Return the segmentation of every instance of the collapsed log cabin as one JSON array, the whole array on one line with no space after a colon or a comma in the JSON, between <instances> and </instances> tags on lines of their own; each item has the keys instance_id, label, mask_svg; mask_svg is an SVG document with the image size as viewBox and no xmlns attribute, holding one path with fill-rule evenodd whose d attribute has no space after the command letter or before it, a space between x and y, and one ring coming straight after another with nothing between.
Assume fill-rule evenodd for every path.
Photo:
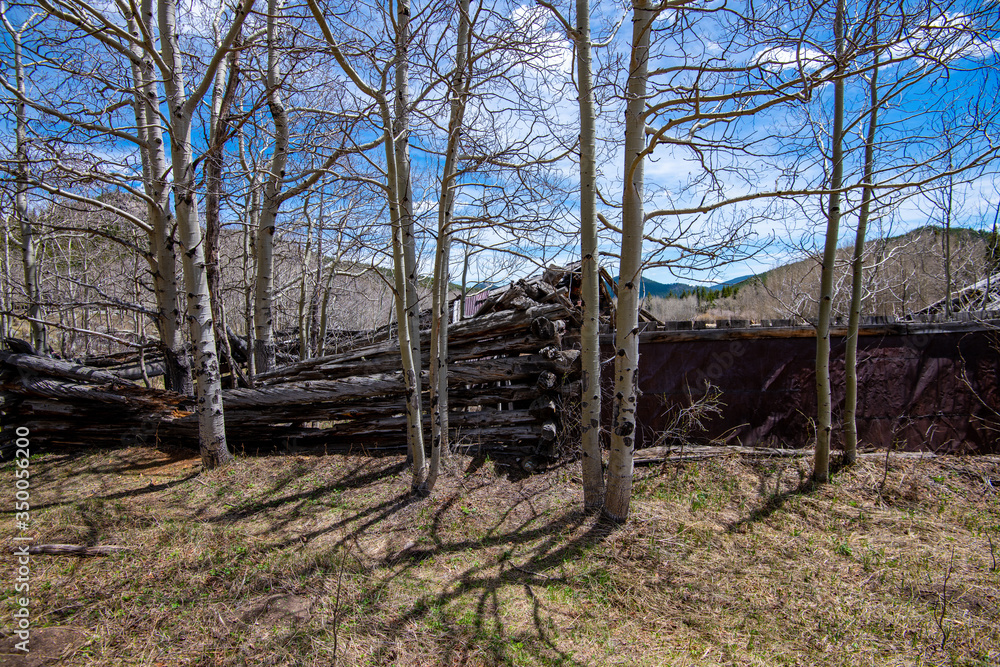
<instances>
[{"instance_id":1,"label":"collapsed log cabin","mask_svg":"<svg viewBox=\"0 0 1000 667\"><path fill-rule=\"evenodd\" d=\"M455 322L449 330L450 441L463 450L517 454L524 463L577 452L576 411L580 395L579 346L580 316L574 293L580 267L550 268L542 275L489 294L472 317ZM658 322L645 311L640 317L639 444L673 446L669 421L706 392L708 381L720 392L720 413L695 434L699 441L730 445L808 447L811 443L808 415L815 413L813 381L815 328L794 320ZM861 364L859 428L869 445L944 452L995 453L1000 436L1000 312L961 313L942 323L938 315L913 316L904 321L865 317L860 333ZM299 448L325 452L405 450L405 421L398 345L392 325L365 332L334 332L328 341L335 354L291 363L257 377L255 388L230 389L224 393L228 439L232 449L249 453ZM19 427L28 427L34 447L116 446L125 443L170 444L197 448L197 428L192 397L147 387L147 380L162 372L162 357L154 350L72 362L35 355L26 343L11 340L0 358L0 455L9 450ZM615 284L605 272L601 282L603 357L610 358ZM835 401L842 401L842 366L834 366ZM429 320L422 335L425 365L429 345ZM834 327L835 351L843 342L844 328ZM242 356L238 338L230 337L237 362ZM602 382L609 386L608 364Z\"/></svg>"},{"instance_id":2,"label":"collapsed log cabin","mask_svg":"<svg viewBox=\"0 0 1000 667\"><path fill-rule=\"evenodd\" d=\"M572 270L553 268L533 280L522 280L485 301L476 316L454 323L449 329L449 372L451 441L460 449L554 457L573 429L572 413L579 396L579 309L571 302ZM340 340L336 353L283 366L258 376L254 388L229 389L224 395L228 443L237 452L269 451L277 447L320 449L327 452L405 449L404 387L399 370L399 349L390 327ZM29 428L35 446L108 446L137 443L197 446L197 424L192 397L138 385L137 381L162 372L158 355L123 356L90 364L65 361L12 350L0 352L0 418L5 439L13 439L17 427ZM420 336L426 362L429 345L429 329ZM606 304L610 307L612 297L605 284Z\"/></svg>"}]
</instances>

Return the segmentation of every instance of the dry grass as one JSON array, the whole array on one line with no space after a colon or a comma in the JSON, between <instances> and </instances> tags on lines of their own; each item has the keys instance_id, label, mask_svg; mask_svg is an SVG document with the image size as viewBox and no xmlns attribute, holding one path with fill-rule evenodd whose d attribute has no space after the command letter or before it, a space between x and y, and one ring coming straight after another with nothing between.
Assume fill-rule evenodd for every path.
<instances>
[{"instance_id":1,"label":"dry grass","mask_svg":"<svg viewBox=\"0 0 1000 667\"><path fill-rule=\"evenodd\" d=\"M499 461L454 458L431 499L416 500L407 495L409 476L400 457L279 457L242 459L235 467L198 475L195 459L134 447L113 452L41 456L32 462L35 541L130 545L134 554L89 559L37 556L32 561L33 642L64 637L62 665L333 665L362 665L995 665L1000 663L1000 572L995 571L988 538L1000 549L999 467L996 459L891 460L887 471L874 459L837 474L834 483L817 491L806 484L807 461L720 459L638 471L632 523L615 530L582 513L575 468L527 477ZM9 463L0 478L13 482Z\"/></svg>"}]
</instances>

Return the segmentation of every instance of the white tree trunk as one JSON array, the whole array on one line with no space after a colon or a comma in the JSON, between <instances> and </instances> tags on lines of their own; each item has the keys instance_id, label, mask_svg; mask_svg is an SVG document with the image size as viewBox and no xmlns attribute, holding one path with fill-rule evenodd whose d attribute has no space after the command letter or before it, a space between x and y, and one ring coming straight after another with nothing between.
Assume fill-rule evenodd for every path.
<instances>
[{"instance_id":1,"label":"white tree trunk","mask_svg":"<svg viewBox=\"0 0 1000 667\"><path fill-rule=\"evenodd\" d=\"M419 337L419 306L416 287L417 279L416 246L409 150L409 113L408 60L410 7L409 0L397 0L394 121L387 126L387 132L391 127L396 204L396 221L394 225L393 244L395 269L396 307L403 373L406 380L408 438L413 467L411 484L414 492L427 494L426 476L427 470L423 439L420 372L421 360Z\"/></svg>"},{"instance_id":2,"label":"white tree trunk","mask_svg":"<svg viewBox=\"0 0 1000 667\"><path fill-rule=\"evenodd\" d=\"M137 129L146 146L140 148L143 171L144 190L148 198L147 204L152 280L157 309L156 324L166 360L165 385L167 389L190 395L194 393L189 356L184 348L175 245L176 241L172 231L172 216L167 176L169 170L162 130L158 119L161 96L156 82L155 65L151 56L137 44L131 44L133 85L135 89L133 105ZM129 16L129 32L137 39L141 39L140 20L150 35L155 24L151 0L142 0L140 15Z\"/></svg>"},{"instance_id":3,"label":"white tree trunk","mask_svg":"<svg viewBox=\"0 0 1000 667\"><path fill-rule=\"evenodd\" d=\"M845 464L852 464L856 462L858 441L857 424L858 380L857 371L857 347L863 295L863 279L864 247L873 191L870 186L874 173L874 151L877 128L878 96L878 55L876 54L870 82L870 102L869 121L866 138L862 197L852 263L852 289L845 356L845 402L843 422Z\"/></svg>"},{"instance_id":4,"label":"white tree trunk","mask_svg":"<svg viewBox=\"0 0 1000 667\"><path fill-rule=\"evenodd\" d=\"M833 282L840 221L840 189L842 185L843 162L844 81L840 75L843 69L844 41L844 0L838 0L834 30L836 46L838 76L834 83L834 100L832 144L832 165L831 190L821 279L817 333L816 380L818 412L817 425L817 439L814 461L814 480L823 484L829 480L829 464L832 433L832 390L830 376L830 355L831 351L830 330L832 312Z\"/></svg>"},{"instance_id":5,"label":"white tree trunk","mask_svg":"<svg viewBox=\"0 0 1000 667\"><path fill-rule=\"evenodd\" d=\"M645 112L651 23L654 15L644 0L633 2L633 36L626 93L625 144L621 255L615 337L615 393L612 405L612 426L604 514L613 521L624 522L628 518L631 495L636 426L639 294L641 285L642 245L644 222L643 197L644 188Z\"/></svg>"},{"instance_id":6,"label":"white tree trunk","mask_svg":"<svg viewBox=\"0 0 1000 667\"><path fill-rule=\"evenodd\" d=\"M470 41L470 0L458 0L459 23L456 44L455 71L451 86L451 104L445 162L441 179L441 190L438 211L438 242L435 256L434 289L432 308L432 330L430 348L430 391L432 438L430 469L427 483L428 491L432 490L440 471L440 457L449 450L448 389L448 369L447 365L449 320L448 297L450 278L450 258L453 210L458 185L456 181L458 154L463 128L464 115L470 80L467 70L467 57Z\"/></svg>"},{"instance_id":7,"label":"white tree trunk","mask_svg":"<svg viewBox=\"0 0 1000 667\"><path fill-rule=\"evenodd\" d=\"M582 474L585 509L597 509L603 505L605 492L600 439L602 398L600 376L599 321L600 314L598 233L596 215L595 112L592 79L590 12L590 0L576 0L576 41L580 122L580 192L581 254L583 318L581 337L582 391L581 402Z\"/></svg>"},{"instance_id":8,"label":"white tree trunk","mask_svg":"<svg viewBox=\"0 0 1000 667\"><path fill-rule=\"evenodd\" d=\"M311 249L314 224L308 209L309 205L309 196L305 195L303 206L303 214L307 222L307 231L302 266L297 313L299 342L299 356L301 361L310 357L310 344L311 340L310 331L310 319L307 312L308 279L311 272L310 268L312 263Z\"/></svg>"},{"instance_id":9,"label":"white tree trunk","mask_svg":"<svg viewBox=\"0 0 1000 667\"><path fill-rule=\"evenodd\" d=\"M219 67L213 83L209 129L209 147L204 159L205 189L205 242L208 279L217 345L228 364L233 388L238 386L237 377L247 385L247 380L234 360L227 333L227 324L221 286L221 269L219 263L219 248L222 224L221 211L224 157L224 146L229 134L229 112L235 95L239 74L236 49L228 55L225 65ZM219 13L213 25L216 49L220 47L219 21L222 5Z\"/></svg>"},{"instance_id":10,"label":"white tree trunk","mask_svg":"<svg viewBox=\"0 0 1000 667\"><path fill-rule=\"evenodd\" d=\"M197 410L199 422L199 442L203 466L206 470L232 461L226 441L221 381L213 327L203 244L196 199L196 180L191 139L191 121L195 107L207 89L207 82L190 98L185 91L182 60L178 42L175 0L159 0L158 17L162 60L165 69L163 78L171 124L171 158L174 186L174 198L179 237L183 253L182 261L187 299L187 315L195 350L193 374L196 386ZM222 48L227 50L252 5L252 0L248 0L236 13L233 27Z\"/></svg>"},{"instance_id":11,"label":"white tree trunk","mask_svg":"<svg viewBox=\"0 0 1000 667\"><path fill-rule=\"evenodd\" d=\"M282 4L277 0L268 0L267 32L268 53L267 96L269 108L274 123L275 143L267 182L265 188L256 241L256 264L254 321L255 331L254 353L257 373L262 373L272 369L275 363L275 346L273 338L273 321L272 302L273 290L274 236L276 229L276 217L282 201L281 188L285 173L289 138L288 116L280 92L280 65L277 50L278 29L277 16Z\"/></svg>"},{"instance_id":12,"label":"white tree trunk","mask_svg":"<svg viewBox=\"0 0 1000 667\"><path fill-rule=\"evenodd\" d=\"M28 180L29 162L27 150L27 122L24 99L26 90L25 83L26 78L23 60L21 32L13 28L4 14L3 21L12 38L14 50L14 65L16 85L20 98L15 101L15 116L16 120L15 135L15 201L14 211L20 230L25 293L28 303L29 325L32 345L39 354L46 354L48 346L46 329L43 322L42 298L38 262L37 241L33 225L28 212Z\"/></svg>"},{"instance_id":13,"label":"white tree trunk","mask_svg":"<svg viewBox=\"0 0 1000 667\"><path fill-rule=\"evenodd\" d=\"M238 152L241 166L248 179L248 192L244 198L243 250L242 265L244 277L256 275L255 231L258 227L260 208L260 193L255 164L247 162L245 140L242 130L238 136ZM250 385L254 387L256 371L254 348L254 281L248 278L244 284L244 333L247 343L247 374Z\"/></svg>"},{"instance_id":14,"label":"white tree trunk","mask_svg":"<svg viewBox=\"0 0 1000 667\"><path fill-rule=\"evenodd\" d=\"M10 231L9 227L11 215L3 215L3 252L2 267L0 267L0 337L6 338L10 335L11 327L10 315L6 314L10 311L11 302L10 275L10 255L9 251L10 239Z\"/></svg>"}]
</instances>

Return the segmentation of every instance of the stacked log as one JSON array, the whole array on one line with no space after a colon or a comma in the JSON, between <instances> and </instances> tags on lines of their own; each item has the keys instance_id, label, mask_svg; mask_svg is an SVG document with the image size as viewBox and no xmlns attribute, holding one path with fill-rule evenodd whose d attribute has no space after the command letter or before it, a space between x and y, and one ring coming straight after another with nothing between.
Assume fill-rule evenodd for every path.
<instances>
[{"instance_id":1,"label":"stacked log","mask_svg":"<svg viewBox=\"0 0 1000 667\"><path fill-rule=\"evenodd\" d=\"M35 355L0 351L0 423L4 445L13 441L17 428L28 428L34 449L43 446L116 446L133 441L137 434L154 426L176 423L192 413L194 406L193 398L171 392L143 388L106 370Z\"/></svg>"},{"instance_id":2,"label":"stacked log","mask_svg":"<svg viewBox=\"0 0 1000 667\"><path fill-rule=\"evenodd\" d=\"M534 454L551 450L551 442L560 432L555 419L530 408L542 394L559 398L579 391L579 351L563 349L563 332L578 315L564 303L554 298L554 288L541 295L556 303L540 303L526 296L522 287L517 284L507 291L507 308L453 324L449 331L449 422L453 430L452 441L461 447ZM362 344L335 354L291 364L258 376L259 389L226 392L227 421L238 413L237 421L245 426L259 420L262 405L282 404L282 413L296 421L295 432L288 435L300 444L339 448L349 444L382 447L405 447L404 389L399 372L398 342L388 341ZM425 361L429 350L429 330L420 336ZM320 428L303 426L309 422L333 422Z\"/></svg>"},{"instance_id":3,"label":"stacked log","mask_svg":"<svg viewBox=\"0 0 1000 667\"><path fill-rule=\"evenodd\" d=\"M526 283L515 285L496 299L487 314L452 324L449 333L450 422L453 442L462 448L496 452L551 455L565 426L559 409L579 393L579 350L565 349L566 331L580 319L564 293L550 284L540 288ZM229 445L237 451L264 451L283 446L323 447L327 452L405 448L404 386L399 370L398 342L357 335L355 347L331 355L290 364L258 376L258 386L224 391L224 405ZM197 447L197 426L193 398L171 392L144 388L113 371L129 365L131 358L102 368L23 353L0 352L0 420L5 436L12 437L16 427L29 427L34 445L107 446L140 442ZM420 336L426 364L430 331Z\"/></svg>"}]
</instances>

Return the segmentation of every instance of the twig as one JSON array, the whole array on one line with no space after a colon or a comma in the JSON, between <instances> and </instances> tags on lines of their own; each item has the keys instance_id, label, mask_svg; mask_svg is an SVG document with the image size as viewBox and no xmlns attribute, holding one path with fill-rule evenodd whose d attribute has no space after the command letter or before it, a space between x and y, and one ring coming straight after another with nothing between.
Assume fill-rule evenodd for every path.
<instances>
[{"instance_id":1,"label":"twig","mask_svg":"<svg viewBox=\"0 0 1000 667\"><path fill-rule=\"evenodd\" d=\"M952 546L950 562L946 573L942 587L941 602L941 608L940 615L935 620L942 634L941 649L944 650L951 631L945 630L945 620L947 608L947 585L953 567L955 551L955 547Z\"/></svg>"},{"instance_id":2,"label":"twig","mask_svg":"<svg viewBox=\"0 0 1000 667\"><path fill-rule=\"evenodd\" d=\"M548 580L552 579L552 577L542 573L526 569L511 563L510 565L515 569L524 573L529 574L533 576Z\"/></svg>"},{"instance_id":3,"label":"twig","mask_svg":"<svg viewBox=\"0 0 1000 667\"><path fill-rule=\"evenodd\" d=\"M887 478L889 466L889 457L895 443L895 440L890 442L890 446L886 450L885 460L884 465L883 477L879 487L879 494L881 498Z\"/></svg>"},{"instance_id":4,"label":"twig","mask_svg":"<svg viewBox=\"0 0 1000 667\"><path fill-rule=\"evenodd\" d=\"M333 620L333 642L331 666L336 667L337 662L338 644L339 635L338 631L340 616L340 605L343 575L347 554L347 548L344 547L339 568Z\"/></svg>"},{"instance_id":5,"label":"twig","mask_svg":"<svg viewBox=\"0 0 1000 667\"><path fill-rule=\"evenodd\" d=\"M987 531L987 536L990 548L991 555L992 559L992 567L990 571L993 572L997 571L998 568L996 555L992 538L992 533L989 531Z\"/></svg>"}]
</instances>

